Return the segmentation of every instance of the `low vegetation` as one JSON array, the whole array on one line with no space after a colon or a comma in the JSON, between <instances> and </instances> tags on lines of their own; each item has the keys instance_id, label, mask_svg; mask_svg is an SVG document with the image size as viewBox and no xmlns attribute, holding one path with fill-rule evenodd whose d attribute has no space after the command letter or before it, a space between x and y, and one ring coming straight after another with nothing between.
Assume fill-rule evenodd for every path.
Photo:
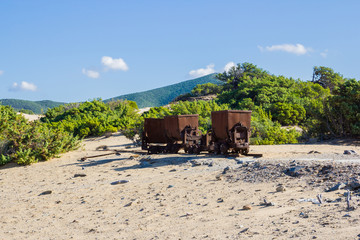
<instances>
[{"instance_id":1,"label":"low vegetation","mask_svg":"<svg viewBox=\"0 0 360 240\"><path fill-rule=\"evenodd\" d=\"M249 63L242 63L225 72L215 76L222 84L207 83L197 84L188 94L178 93L178 102L165 106L152 108L140 116L136 102L119 100L104 102L99 99L82 103L74 103L56 106L48 110L40 121L29 122L21 115L17 114L12 107L0 105L0 165L12 161L23 165L50 159L60 153L75 149L79 146L80 139L93 136L100 136L106 133L120 131L127 137L135 141L140 137L143 129L144 118L161 118L168 115L199 114L199 120L200 130L205 134L211 127L211 112L229 109L252 110L251 144L275 144L296 143L300 140L312 137L324 139L332 137L360 137L360 82L354 79L348 79L326 67L315 67L312 81L303 81L270 74L254 65ZM200 97L211 94L217 96L215 100L207 101L180 101L190 97ZM304 129L300 132L295 130L295 126ZM28 110L23 109L22 112L32 113Z\"/></svg>"},{"instance_id":2,"label":"low vegetation","mask_svg":"<svg viewBox=\"0 0 360 240\"><path fill-rule=\"evenodd\" d=\"M39 121L29 122L21 115L16 113L11 107L0 105L0 166L12 161L22 165L26 165L40 161L44 161L56 156L61 153L69 151L78 148L80 143L77 137L75 137L71 134L41 123Z\"/></svg>"},{"instance_id":3,"label":"low vegetation","mask_svg":"<svg viewBox=\"0 0 360 240\"><path fill-rule=\"evenodd\" d=\"M297 125L304 129L304 137L318 137L323 139L330 137L360 137L360 82L354 79L348 79L326 67L314 67L313 77L312 81L303 81L285 77L272 75L250 63L239 64L227 72L216 75L223 83L221 92L218 96L218 102L222 104L228 104L231 109L244 109L253 110L255 115L263 115L261 111L265 112L269 119L282 125L291 126ZM274 141L274 143L281 143L289 141Z\"/></svg>"},{"instance_id":4,"label":"low vegetation","mask_svg":"<svg viewBox=\"0 0 360 240\"><path fill-rule=\"evenodd\" d=\"M98 99L90 102L86 102L79 104L68 104L59 106L48 110L44 117L40 120L55 129L68 133L81 138L95 136L100 136L107 132L115 132L121 130L125 131L129 128L133 128L139 116L137 112L138 108L135 102L129 101L120 101L120 100L107 103L107 104Z\"/></svg>"}]
</instances>

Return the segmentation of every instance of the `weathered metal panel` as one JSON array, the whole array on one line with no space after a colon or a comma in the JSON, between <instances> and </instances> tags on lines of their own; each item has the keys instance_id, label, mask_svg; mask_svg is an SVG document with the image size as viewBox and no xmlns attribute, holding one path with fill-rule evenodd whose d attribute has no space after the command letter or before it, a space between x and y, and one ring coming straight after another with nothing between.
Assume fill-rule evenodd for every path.
<instances>
[{"instance_id":1,"label":"weathered metal panel","mask_svg":"<svg viewBox=\"0 0 360 240\"><path fill-rule=\"evenodd\" d=\"M145 135L147 138L147 142L150 143L167 143L167 139L165 134L164 125L164 119L152 118L145 118L144 125L144 129Z\"/></svg>"},{"instance_id":2,"label":"weathered metal panel","mask_svg":"<svg viewBox=\"0 0 360 240\"><path fill-rule=\"evenodd\" d=\"M199 115L195 114L197 115L182 115L166 116L164 119L164 123L166 135L168 138L174 141L181 141L182 139L181 133L184 129L185 127L189 126L192 128L198 128L198 119Z\"/></svg>"},{"instance_id":3,"label":"weathered metal panel","mask_svg":"<svg viewBox=\"0 0 360 240\"><path fill-rule=\"evenodd\" d=\"M222 141L227 139L228 137L228 131L234 127L237 123L241 123L241 124L249 129L250 129L251 123L251 111L235 110L225 110L223 111L215 111L211 113L212 127L213 134L217 141Z\"/></svg>"}]
</instances>

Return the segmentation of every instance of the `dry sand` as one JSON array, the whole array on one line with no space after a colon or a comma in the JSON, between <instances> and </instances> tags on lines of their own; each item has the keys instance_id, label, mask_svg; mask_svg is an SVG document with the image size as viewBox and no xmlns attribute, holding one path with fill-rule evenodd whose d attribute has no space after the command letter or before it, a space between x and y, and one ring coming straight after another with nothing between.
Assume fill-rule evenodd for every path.
<instances>
[{"instance_id":1,"label":"dry sand","mask_svg":"<svg viewBox=\"0 0 360 240\"><path fill-rule=\"evenodd\" d=\"M120 156L113 155L78 161L83 157L108 152L95 149L103 144L110 149L124 149L132 144L121 135L115 135L109 138L95 138L84 141L84 146L79 150L65 154L58 158L24 167L11 164L0 168L0 239L248 239L358 239L360 235L360 205L358 193L353 192L351 203L357 209L348 211L343 189L330 192L324 192L324 185L332 186L337 180L327 182L323 179L317 179L324 184L309 184L306 178L285 176L259 181L242 181L242 176L247 174L239 170L250 168L257 162L264 164L260 169L267 169L265 164L287 164L291 163L302 164L319 160L326 164L334 164L340 162L344 165L360 163L360 155L343 155L344 150L354 150L360 154L360 146L340 143L306 145L252 146L250 153L264 153L263 158L229 156L225 157L204 154L198 155L174 154L168 155L162 154L149 156L123 152ZM322 198L327 201L320 205L302 200L315 199L317 194L322 194ZM263 206L264 199L275 204L273 206ZM287 191L277 192L280 183ZM242 210L247 204L252 210ZM125 183L111 184L122 179ZM315 150L321 153L307 154ZM137 147L127 150L139 150Z\"/></svg>"},{"instance_id":2,"label":"dry sand","mask_svg":"<svg viewBox=\"0 0 360 240\"><path fill-rule=\"evenodd\" d=\"M18 112L18 114L20 114L26 118L27 120L32 121L39 120L42 116L43 118L43 115L31 114L22 113Z\"/></svg>"}]
</instances>

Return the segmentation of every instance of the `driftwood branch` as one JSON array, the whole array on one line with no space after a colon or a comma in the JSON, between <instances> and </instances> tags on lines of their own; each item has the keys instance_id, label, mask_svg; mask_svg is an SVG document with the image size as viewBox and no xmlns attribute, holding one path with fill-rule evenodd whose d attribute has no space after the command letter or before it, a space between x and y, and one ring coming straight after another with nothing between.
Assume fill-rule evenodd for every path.
<instances>
[{"instance_id":1,"label":"driftwood branch","mask_svg":"<svg viewBox=\"0 0 360 240\"><path fill-rule=\"evenodd\" d=\"M319 194L318 193L317 198L320 204L322 204L323 203L322 196L323 195Z\"/></svg>"},{"instance_id":2,"label":"driftwood branch","mask_svg":"<svg viewBox=\"0 0 360 240\"><path fill-rule=\"evenodd\" d=\"M351 210L350 203L351 197L351 193L348 189L347 194L347 199L346 197L347 205L347 210L350 211Z\"/></svg>"}]
</instances>

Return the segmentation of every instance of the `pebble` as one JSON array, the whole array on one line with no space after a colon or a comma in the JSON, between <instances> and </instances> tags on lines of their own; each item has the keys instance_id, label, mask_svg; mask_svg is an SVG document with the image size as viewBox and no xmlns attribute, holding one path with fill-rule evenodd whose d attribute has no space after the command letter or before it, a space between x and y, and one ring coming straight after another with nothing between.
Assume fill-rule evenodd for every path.
<instances>
[{"instance_id":1,"label":"pebble","mask_svg":"<svg viewBox=\"0 0 360 240\"><path fill-rule=\"evenodd\" d=\"M285 174L293 177L298 177L298 176L302 175L302 174L300 170L303 170L301 169L305 168L305 166L297 166L290 168L284 171Z\"/></svg>"},{"instance_id":2,"label":"pebble","mask_svg":"<svg viewBox=\"0 0 360 240\"><path fill-rule=\"evenodd\" d=\"M311 151L307 154L322 154L320 152L312 150L313 151Z\"/></svg>"},{"instance_id":3,"label":"pebble","mask_svg":"<svg viewBox=\"0 0 360 240\"><path fill-rule=\"evenodd\" d=\"M222 174L226 174L228 172L232 170L232 168L228 166L224 168Z\"/></svg>"},{"instance_id":4,"label":"pebble","mask_svg":"<svg viewBox=\"0 0 360 240\"><path fill-rule=\"evenodd\" d=\"M200 161L196 160L192 160L190 161L193 167L196 166L201 166L202 164Z\"/></svg>"},{"instance_id":5,"label":"pebble","mask_svg":"<svg viewBox=\"0 0 360 240\"><path fill-rule=\"evenodd\" d=\"M143 168L149 167L152 166L151 163L150 163L146 161L142 161L140 164L140 167Z\"/></svg>"},{"instance_id":6,"label":"pebble","mask_svg":"<svg viewBox=\"0 0 360 240\"><path fill-rule=\"evenodd\" d=\"M282 192L286 191L286 188L283 186L281 185L276 188L276 192Z\"/></svg>"},{"instance_id":7,"label":"pebble","mask_svg":"<svg viewBox=\"0 0 360 240\"><path fill-rule=\"evenodd\" d=\"M329 188L325 190L325 192L329 192L338 190L342 189L346 187L346 184L341 182L337 184L332 187Z\"/></svg>"},{"instance_id":8,"label":"pebble","mask_svg":"<svg viewBox=\"0 0 360 240\"><path fill-rule=\"evenodd\" d=\"M130 202L126 204L125 203L124 207L128 207L132 205L132 202Z\"/></svg>"},{"instance_id":9,"label":"pebble","mask_svg":"<svg viewBox=\"0 0 360 240\"><path fill-rule=\"evenodd\" d=\"M346 155L357 155L357 152L353 150L345 150L344 153Z\"/></svg>"},{"instance_id":10,"label":"pebble","mask_svg":"<svg viewBox=\"0 0 360 240\"><path fill-rule=\"evenodd\" d=\"M310 217L306 214L302 212L298 215L303 218L307 218Z\"/></svg>"},{"instance_id":11,"label":"pebble","mask_svg":"<svg viewBox=\"0 0 360 240\"><path fill-rule=\"evenodd\" d=\"M39 194L39 196L43 195L47 195L52 194L52 191L50 190L46 191L45 191Z\"/></svg>"},{"instance_id":12,"label":"pebble","mask_svg":"<svg viewBox=\"0 0 360 240\"><path fill-rule=\"evenodd\" d=\"M74 178L79 177L85 177L88 175L81 173L77 173L79 174L75 174L74 177Z\"/></svg>"},{"instance_id":13,"label":"pebble","mask_svg":"<svg viewBox=\"0 0 360 240\"><path fill-rule=\"evenodd\" d=\"M124 184L130 182L127 180L117 180L119 181L112 182L111 185Z\"/></svg>"},{"instance_id":14,"label":"pebble","mask_svg":"<svg viewBox=\"0 0 360 240\"><path fill-rule=\"evenodd\" d=\"M243 210L252 210L252 206L250 205L244 205L243 208Z\"/></svg>"}]
</instances>

